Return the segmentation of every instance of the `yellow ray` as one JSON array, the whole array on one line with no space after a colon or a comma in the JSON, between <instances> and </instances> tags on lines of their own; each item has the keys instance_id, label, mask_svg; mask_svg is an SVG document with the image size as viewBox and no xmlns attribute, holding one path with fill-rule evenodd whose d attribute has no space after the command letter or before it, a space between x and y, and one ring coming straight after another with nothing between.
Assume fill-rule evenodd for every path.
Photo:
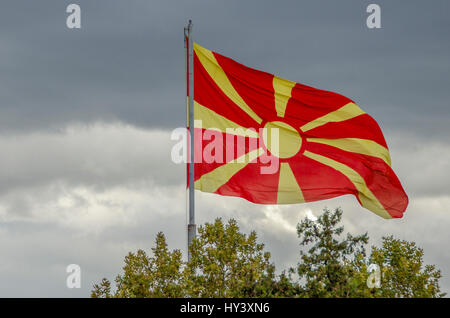
<instances>
[{"instance_id":1,"label":"yellow ray","mask_svg":"<svg viewBox=\"0 0 450 318\"><path fill-rule=\"evenodd\" d=\"M240 136L258 138L259 136L258 131L251 129L246 129L234 122L218 114L212 110L194 101L195 109L194 107L195 124L195 128L202 128L206 129L219 131L223 133L226 133ZM201 120L201 126L199 125Z\"/></svg>"},{"instance_id":2,"label":"yellow ray","mask_svg":"<svg viewBox=\"0 0 450 318\"><path fill-rule=\"evenodd\" d=\"M275 94L275 106L278 117L284 117L286 108L288 101L291 97L291 93L292 89L297 83L274 76L273 81L273 86Z\"/></svg>"},{"instance_id":3,"label":"yellow ray","mask_svg":"<svg viewBox=\"0 0 450 318\"><path fill-rule=\"evenodd\" d=\"M260 124L262 120L246 103L238 93L233 86L228 78L226 74L219 64L211 51L206 49L195 43L194 44L194 48L195 52L201 63L210 76L227 97L228 97L239 107L258 123Z\"/></svg>"},{"instance_id":4,"label":"yellow ray","mask_svg":"<svg viewBox=\"0 0 450 318\"><path fill-rule=\"evenodd\" d=\"M288 204L305 202L304 199L303 194L299 185L294 175L290 166L288 162L282 162L280 166L280 173L278 189L277 200L277 204Z\"/></svg>"},{"instance_id":5,"label":"yellow ray","mask_svg":"<svg viewBox=\"0 0 450 318\"><path fill-rule=\"evenodd\" d=\"M346 151L377 157L381 159L391 166L391 162L390 155L388 149L382 146L374 141L366 139L352 138L324 139L326 138L306 138L307 141L329 145Z\"/></svg>"},{"instance_id":6,"label":"yellow ray","mask_svg":"<svg viewBox=\"0 0 450 318\"><path fill-rule=\"evenodd\" d=\"M355 117L365 113L365 112L360 109L355 103L348 103L340 108L327 114L312 121L302 126L301 129L304 132L331 122L339 122L347 120Z\"/></svg>"},{"instance_id":7,"label":"yellow ray","mask_svg":"<svg viewBox=\"0 0 450 318\"><path fill-rule=\"evenodd\" d=\"M216 192L219 188L231 179L234 175L245 167L252 161L256 158L263 153L263 149L259 148L248 153L238 158L234 161L230 162L218 167L209 173L205 174L199 179L195 183L195 188L204 192L208 192L212 193Z\"/></svg>"},{"instance_id":8,"label":"yellow ray","mask_svg":"<svg viewBox=\"0 0 450 318\"><path fill-rule=\"evenodd\" d=\"M346 165L324 156L314 153L305 150L304 154L305 156L323 164L332 168L338 171L347 177L355 186L358 191L358 196L361 202L362 206L371 211L384 218L388 219L392 218L375 196L370 190L367 186L364 179L353 169Z\"/></svg>"}]
</instances>

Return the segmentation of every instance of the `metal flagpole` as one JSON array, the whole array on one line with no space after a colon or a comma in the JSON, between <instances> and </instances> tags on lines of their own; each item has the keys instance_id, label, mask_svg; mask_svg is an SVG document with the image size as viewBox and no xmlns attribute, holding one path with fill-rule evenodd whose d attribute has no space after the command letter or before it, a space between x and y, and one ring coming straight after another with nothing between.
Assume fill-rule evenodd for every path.
<instances>
[{"instance_id":1,"label":"metal flagpole","mask_svg":"<svg viewBox=\"0 0 450 318\"><path fill-rule=\"evenodd\" d=\"M190 156L189 163L189 218L187 227L188 233L188 261L192 258L189 249L193 239L196 235L195 214L195 207L194 203L195 198L194 173L194 105L193 101L194 97L193 64L194 66L193 45L192 33L193 25L190 19L187 28L188 46L187 44L188 54L188 88L189 96L188 100L189 118L189 152Z\"/></svg>"}]
</instances>

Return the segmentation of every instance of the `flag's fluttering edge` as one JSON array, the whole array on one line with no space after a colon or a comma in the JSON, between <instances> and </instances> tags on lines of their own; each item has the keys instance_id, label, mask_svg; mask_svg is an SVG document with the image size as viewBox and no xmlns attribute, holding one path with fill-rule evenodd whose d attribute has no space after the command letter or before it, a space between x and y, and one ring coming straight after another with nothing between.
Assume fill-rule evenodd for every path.
<instances>
[{"instance_id":1,"label":"flag's fluttering edge","mask_svg":"<svg viewBox=\"0 0 450 318\"><path fill-rule=\"evenodd\" d=\"M393 170L386 141L376 121L351 100L339 94L314 88L280 78L271 74L247 67L233 60L194 44L195 174L195 189L227 196L238 196L258 204L287 204L316 201L348 194L354 195L362 206L384 218L401 218L408 204L408 198Z\"/></svg>"}]
</instances>

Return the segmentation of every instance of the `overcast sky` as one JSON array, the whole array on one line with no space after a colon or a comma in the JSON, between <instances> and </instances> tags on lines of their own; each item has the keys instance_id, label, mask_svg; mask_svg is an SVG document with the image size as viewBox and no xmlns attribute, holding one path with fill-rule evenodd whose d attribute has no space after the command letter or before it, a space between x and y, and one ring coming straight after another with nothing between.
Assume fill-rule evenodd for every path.
<instances>
[{"instance_id":1,"label":"overcast sky","mask_svg":"<svg viewBox=\"0 0 450 318\"><path fill-rule=\"evenodd\" d=\"M197 193L197 220L199 224L212 221L217 217L236 218L243 231L256 230L279 269L296 265L300 246L294 227L308 212L318 216L324 207L343 207L345 229L355 234L367 232L376 246L384 234L413 241L424 248L426 262L437 265L443 272L442 289L450 293L450 251L448 247L450 218L450 41L450 2L445 0L421 1L294 0L290 1L193 1L105 0L49 1L3 0L0 8L0 296L89 296L92 285L105 277L112 279L120 272L125 254L140 248L150 250L157 231L165 231L170 248L186 249L185 167L170 162L171 131L185 123L185 54L183 46L183 28L190 17L194 21L195 42L247 65L300 83L340 93L354 100L378 121L390 148L392 164L411 201L403 219L385 220L360 207L354 197L347 196L319 202L278 207L255 205L242 199ZM80 264L82 272L82 289L66 288L66 266L72 263ZM81 5L81 30L66 28L66 8L71 2ZM366 8L371 2L381 5L381 29L367 29Z\"/></svg>"}]
</instances>

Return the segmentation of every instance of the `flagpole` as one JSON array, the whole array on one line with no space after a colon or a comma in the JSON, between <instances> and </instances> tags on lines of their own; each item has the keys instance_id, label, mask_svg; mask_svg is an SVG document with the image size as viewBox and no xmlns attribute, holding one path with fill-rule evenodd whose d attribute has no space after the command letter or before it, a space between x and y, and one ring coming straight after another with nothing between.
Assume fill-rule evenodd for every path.
<instances>
[{"instance_id":1,"label":"flagpole","mask_svg":"<svg viewBox=\"0 0 450 318\"><path fill-rule=\"evenodd\" d=\"M188 46L187 44L188 54L188 89L189 95L188 99L189 119L189 152L190 156L189 163L189 216L187 228L188 232L188 262L191 258L191 254L189 248L192 243L193 238L196 236L195 211L195 202L194 169L194 102L194 94L193 67L194 63L193 48L193 41L192 37L193 29L193 25L190 19L187 28Z\"/></svg>"}]
</instances>

